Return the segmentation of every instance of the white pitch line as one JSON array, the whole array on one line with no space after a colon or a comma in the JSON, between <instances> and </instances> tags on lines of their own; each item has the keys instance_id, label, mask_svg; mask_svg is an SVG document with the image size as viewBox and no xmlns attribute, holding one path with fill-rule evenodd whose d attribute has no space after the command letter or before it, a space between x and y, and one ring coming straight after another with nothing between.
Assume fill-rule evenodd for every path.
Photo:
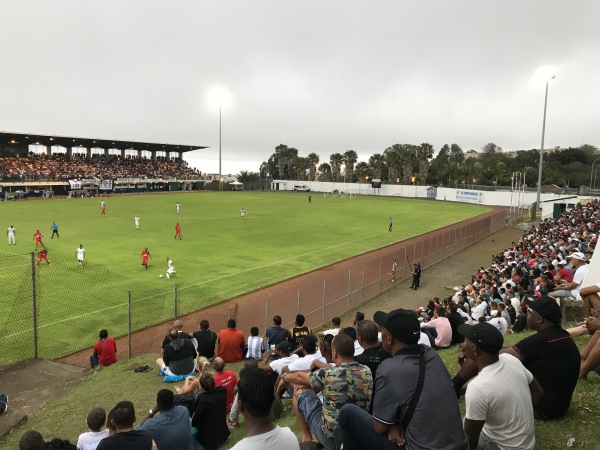
<instances>
[{"instance_id":1,"label":"white pitch line","mask_svg":"<svg viewBox=\"0 0 600 450\"><path fill-rule=\"evenodd\" d=\"M328 250L345 245L360 241L365 239L369 239L386 233L378 233L371 236L344 242L339 244L298 255L248 269L195 284L182 287L178 290L182 290L216 281L244 273L249 272L267 267L287 261ZM79 319L84 317L127 305L126 303L119 304L71 317L47 324L42 325L37 328L45 328L69 321ZM32 332L34 328L31 328L7 335L0 336L0 341L22 334ZM132 301L134 303L164 294L157 294Z\"/></svg>"}]
</instances>

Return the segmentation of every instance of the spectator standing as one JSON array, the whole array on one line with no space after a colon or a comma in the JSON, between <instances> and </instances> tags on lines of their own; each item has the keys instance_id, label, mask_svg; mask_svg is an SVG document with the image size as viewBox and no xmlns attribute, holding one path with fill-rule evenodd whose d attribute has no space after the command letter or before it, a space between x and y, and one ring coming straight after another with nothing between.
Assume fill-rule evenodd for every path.
<instances>
[{"instance_id":1,"label":"spectator standing","mask_svg":"<svg viewBox=\"0 0 600 450\"><path fill-rule=\"evenodd\" d=\"M237 362L241 360L243 356L242 350L245 344L245 338L243 333L236 329L236 321L233 319L229 319L227 323L227 328L220 331L218 337L218 348L217 355L222 358L226 362Z\"/></svg>"},{"instance_id":2,"label":"spectator standing","mask_svg":"<svg viewBox=\"0 0 600 450\"><path fill-rule=\"evenodd\" d=\"M108 331L104 329L99 332L99 342L94 345L93 349L93 353L90 357L90 366L94 368L99 365L102 366L109 366L117 362L116 352L117 353L116 343L114 339L108 335Z\"/></svg>"},{"instance_id":3,"label":"spectator standing","mask_svg":"<svg viewBox=\"0 0 600 450\"><path fill-rule=\"evenodd\" d=\"M199 444L192 436L192 431L189 412L186 407L174 404L174 395L171 390L163 389L157 393L157 400L156 405L149 412L145 419L135 429L139 431L144 431L148 433L156 443L159 450L202 450ZM160 413L158 417L155 417L156 413Z\"/></svg>"},{"instance_id":4,"label":"spectator standing","mask_svg":"<svg viewBox=\"0 0 600 450\"><path fill-rule=\"evenodd\" d=\"M94 408L88 413L87 420L87 424L89 431L84 433L80 434L77 443L77 450L95 450L99 442L109 436L109 429L102 429L106 421L106 411L102 408Z\"/></svg>"},{"instance_id":5,"label":"spectator standing","mask_svg":"<svg viewBox=\"0 0 600 450\"><path fill-rule=\"evenodd\" d=\"M197 346L197 351L199 356L203 356L210 360L214 359L215 355L215 351L217 339L217 335L214 331L209 329L209 321L205 319L200 321L200 330L195 332L190 336L196 340Z\"/></svg>"},{"instance_id":6,"label":"spectator standing","mask_svg":"<svg viewBox=\"0 0 600 450\"><path fill-rule=\"evenodd\" d=\"M299 444L295 435L288 427L282 428L274 424L270 416L272 404L275 399L272 380L268 375L259 369L245 369L240 375L240 381L238 385L239 408L245 420L246 437L237 443L231 450L292 450L299 449Z\"/></svg>"},{"instance_id":7,"label":"spectator standing","mask_svg":"<svg viewBox=\"0 0 600 450\"><path fill-rule=\"evenodd\" d=\"M466 411L464 426L469 442L470 448L516 448L526 450L534 449L535 443L535 424L532 404L537 403L543 394L541 387L528 370L513 356L506 354L499 355L503 342L503 337L493 325L483 323L474 325L462 324L458 331L465 337L464 354L477 365L479 375L469 383L465 396ZM498 390L498 380L506 382L510 389Z\"/></svg>"}]
</instances>

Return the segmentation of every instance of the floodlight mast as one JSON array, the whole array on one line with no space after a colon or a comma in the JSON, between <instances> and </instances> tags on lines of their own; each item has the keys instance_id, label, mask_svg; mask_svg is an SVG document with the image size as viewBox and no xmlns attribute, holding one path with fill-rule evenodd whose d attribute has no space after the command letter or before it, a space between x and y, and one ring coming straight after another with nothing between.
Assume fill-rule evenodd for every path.
<instances>
[{"instance_id":1,"label":"floodlight mast","mask_svg":"<svg viewBox=\"0 0 600 450\"><path fill-rule=\"evenodd\" d=\"M545 131L546 117L547 105L548 91L549 81L557 77L553 74L546 82L545 97L543 119L543 123L541 143L539 164L538 175L537 195L536 202L536 210L540 208L541 191L542 175L543 157L544 145Z\"/></svg>"}]
</instances>

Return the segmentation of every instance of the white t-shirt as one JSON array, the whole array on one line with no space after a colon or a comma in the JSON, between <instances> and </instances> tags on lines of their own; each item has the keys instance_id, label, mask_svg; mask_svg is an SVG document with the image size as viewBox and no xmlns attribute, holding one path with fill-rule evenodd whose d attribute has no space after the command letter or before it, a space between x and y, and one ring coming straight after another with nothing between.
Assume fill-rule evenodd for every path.
<instances>
[{"instance_id":1,"label":"white t-shirt","mask_svg":"<svg viewBox=\"0 0 600 450\"><path fill-rule=\"evenodd\" d=\"M361 355L364 351L363 347L358 343L358 340L355 340L354 343L354 356L356 356Z\"/></svg>"},{"instance_id":2,"label":"white t-shirt","mask_svg":"<svg viewBox=\"0 0 600 450\"><path fill-rule=\"evenodd\" d=\"M85 249L81 248L76 248L77 256L78 261L83 261L84 259Z\"/></svg>"},{"instance_id":3,"label":"white t-shirt","mask_svg":"<svg viewBox=\"0 0 600 450\"><path fill-rule=\"evenodd\" d=\"M580 289L586 275L587 275L588 269L588 264L585 264L579 267L578 267L574 275L573 276L573 282L577 283L577 287L571 290L571 295L575 298L577 298Z\"/></svg>"},{"instance_id":4,"label":"white t-shirt","mask_svg":"<svg viewBox=\"0 0 600 450\"><path fill-rule=\"evenodd\" d=\"M107 438L110 430L106 429L99 432L88 432L80 434L77 444L77 450L95 450L102 439Z\"/></svg>"},{"instance_id":5,"label":"white t-shirt","mask_svg":"<svg viewBox=\"0 0 600 450\"><path fill-rule=\"evenodd\" d=\"M277 425L272 431L258 435L244 438L231 448L231 450L281 450L286 449L294 450L299 449L299 441L289 427L282 428Z\"/></svg>"},{"instance_id":6,"label":"white t-shirt","mask_svg":"<svg viewBox=\"0 0 600 450\"><path fill-rule=\"evenodd\" d=\"M312 354L305 355L304 357L300 358L288 365L288 369L291 371L306 370L310 369L312 361L317 360L324 362L326 362L325 358L321 354L320 350L317 348L316 353Z\"/></svg>"},{"instance_id":7,"label":"white t-shirt","mask_svg":"<svg viewBox=\"0 0 600 450\"><path fill-rule=\"evenodd\" d=\"M478 376L469 383L465 396L466 412L465 417L470 420L486 420L481 433L488 437L501 448L510 448L527 450L535 448L535 427L533 409L529 385L533 381L533 376L518 359L511 355L501 354L498 362L488 366L481 370ZM502 380L502 386L510 386L510 388L499 388L499 380Z\"/></svg>"},{"instance_id":8,"label":"white t-shirt","mask_svg":"<svg viewBox=\"0 0 600 450\"><path fill-rule=\"evenodd\" d=\"M135 224L138 225L139 225L140 219L140 218L136 216L134 219Z\"/></svg>"},{"instance_id":9,"label":"white t-shirt","mask_svg":"<svg viewBox=\"0 0 600 450\"><path fill-rule=\"evenodd\" d=\"M507 334L506 333L508 329L508 325L505 318L501 317L495 317L491 319L490 319L488 323L492 325L498 329L501 333L503 336Z\"/></svg>"},{"instance_id":10,"label":"white t-shirt","mask_svg":"<svg viewBox=\"0 0 600 450\"><path fill-rule=\"evenodd\" d=\"M168 262L168 266L167 273L173 273L175 271L172 260L169 259Z\"/></svg>"},{"instance_id":11,"label":"white t-shirt","mask_svg":"<svg viewBox=\"0 0 600 450\"><path fill-rule=\"evenodd\" d=\"M280 375L281 375L281 371L284 366L287 366L300 358L297 354L292 354L292 355L278 359L273 361L269 364L272 370L276 372Z\"/></svg>"},{"instance_id":12,"label":"white t-shirt","mask_svg":"<svg viewBox=\"0 0 600 450\"><path fill-rule=\"evenodd\" d=\"M480 317L484 317L485 316L485 312L487 308L487 302L483 301L478 305L476 306L472 309L472 318L477 321Z\"/></svg>"},{"instance_id":13,"label":"white t-shirt","mask_svg":"<svg viewBox=\"0 0 600 450\"><path fill-rule=\"evenodd\" d=\"M337 336L340 331L340 328L333 328L331 329L325 330L323 333L324 336L328 334L330 334L334 336L334 337Z\"/></svg>"},{"instance_id":14,"label":"white t-shirt","mask_svg":"<svg viewBox=\"0 0 600 450\"><path fill-rule=\"evenodd\" d=\"M15 232L15 231L14 227L9 227L7 231L9 237L10 236L14 236Z\"/></svg>"}]
</instances>

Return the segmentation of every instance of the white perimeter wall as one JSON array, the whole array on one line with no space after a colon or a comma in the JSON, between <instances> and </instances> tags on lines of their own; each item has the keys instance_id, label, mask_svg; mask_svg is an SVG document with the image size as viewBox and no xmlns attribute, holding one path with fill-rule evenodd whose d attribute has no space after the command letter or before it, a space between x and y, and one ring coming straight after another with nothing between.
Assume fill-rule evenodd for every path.
<instances>
[{"instance_id":1,"label":"white perimeter wall","mask_svg":"<svg viewBox=\"0 0 600 450\"><path fill-rule=\"evenodd\" d=\"M295 186L307 185L312 192L330 192L334 190L361 195L395 196L409 198L427 198L427 190L431 186L395 185L384 185L379 189L373 189L370 184L356 183L304 181L274 180L274 183L279 183L280 190L287 190L292 191ZM438 187L436 200L479 204L492 206L521 207L528 209L537 199L537 193L533 192L488 191L448 188ZM547 193L541 193L542 217L550 217L553 212L553 203L559 203L575 204L583 199L587 199L590 197L578 197Z\"/></svg>"}]
</instances>

